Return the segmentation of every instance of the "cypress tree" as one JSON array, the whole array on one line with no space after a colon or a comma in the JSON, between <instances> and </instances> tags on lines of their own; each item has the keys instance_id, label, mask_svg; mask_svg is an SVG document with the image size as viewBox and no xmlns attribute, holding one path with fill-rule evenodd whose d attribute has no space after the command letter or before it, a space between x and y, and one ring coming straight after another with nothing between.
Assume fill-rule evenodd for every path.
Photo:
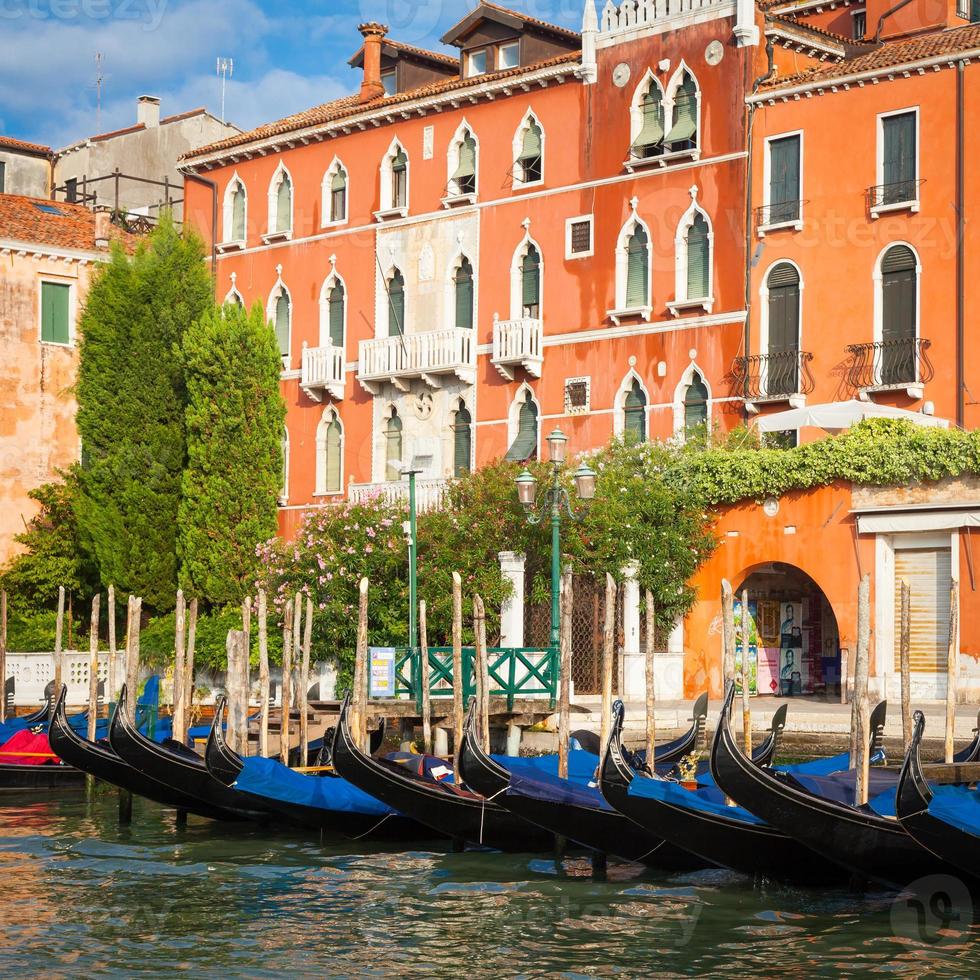
<instances>
[{"instance_id":1,"label":"cypress tree","mask_svg":"<svg viewBox=\"0 0 980 980\"><path fill-rule=\"evenodd\" d=\"M182 588L217 606L238 602L252 590L257 571L256 547L277 533L277 498L282 482L282 436L286 410L279 386L281 359L274 332L258 303L248 313L233 303L206 312L184 335L183 358L187 388L186 426L188 461L183 477L179 522L179 547Z\"/></svg>"},{"instance_id":2,"label":"cypress tree","mask_svg":"<svg viewBox=\"0 0 980 980\"><path fill-rule=\"evenodd\" d=\"M85 453L76 508L84 544L94 557L103 583L144 596L145 605L158 610L172 607L177 584L177 524L181 479L186 453L184 414L186 397L180 351L185 331L212 303L212 286L201 240L192 234L181 235L167 217L132 257L118 247L92 287L80 320L81 334L77 423Z\"/></svg>"}]
</instances>

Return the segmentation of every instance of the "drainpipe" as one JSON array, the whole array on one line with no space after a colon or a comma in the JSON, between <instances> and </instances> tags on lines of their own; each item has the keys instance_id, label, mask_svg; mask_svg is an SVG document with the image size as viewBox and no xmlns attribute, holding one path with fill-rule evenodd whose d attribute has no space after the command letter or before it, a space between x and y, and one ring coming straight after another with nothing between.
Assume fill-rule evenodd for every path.
<instances>
[{"instance_id":1,"label":"drainpipe","mask_svg":"<svg viewBox=\"0 0 980 980\"><path fill-rule=\"evenodd\" d=\"M754 167L753 136L756 103L749 103L747 117L747 164L745 210L745 295L744 299L746 314L743 341L743 352L745 357L749 357L750 345L752 298L751 278L752 268L753 223L752 200ZM767 72L755 79L751 85L750 94L754 95L762 84L772 78L776 72L774 61L774 42L768 35L766 39ZM747 424L748 418L743 403L743 417ZM747 386L743 391L743 398L747 390ZM749 382L746 376L745 386Z\"/></svg>"},{"instance_id":2,"label":"drainpipe","mask_svg":"<svg viewBox=\"0 0 980 980\"><path fill-rule=\"evenodd\" d=\"M965 82L965 62L961 60L957 62L956 91L956 188L955 193L956 227L956 292L957 300L956 323L956 355L957 387L956 420L959 427L965 426L965 256L964 184L965 180L965 100L964 96Z\"/></svg>"},{"instance_id":3,"label":"drainpipe","mask_svg":"<svg viewBox=\"0 0 980 980\"><path fill-rule=\"evenodd\" d=\"M217 294L217 270L216 266L217 250L218 199L218 189L216 183L199 175L192 170L187 170L185 174L185 179L191 179L209 188L212 196L211 253L211 268L215 294Z\"/></svg>"}]
</instances>

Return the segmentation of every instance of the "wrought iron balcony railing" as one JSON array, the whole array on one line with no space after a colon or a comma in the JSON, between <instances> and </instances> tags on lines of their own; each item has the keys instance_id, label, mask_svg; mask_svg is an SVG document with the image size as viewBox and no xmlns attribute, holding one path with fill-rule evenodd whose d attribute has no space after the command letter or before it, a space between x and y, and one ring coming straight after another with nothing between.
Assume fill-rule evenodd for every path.
<instances>
[{"instance_id":1,"label":"wrought iron balcony railing","mask_svg":"<svg viewBox=\"0 0 980 980\"><path fill-rule=\"evenodd\" d=\"M872 212L885 208L917 205L919 200L919 188L922 181L917 179L894 182L869 187L867 192L868 206Z\"/></svg>"},{"instance_id":2,"label":"wrought iron balcony railing","mask_svg":"<svg viewBox=\"0 0 980 980\"><path fill-rule=\"evenodd\" d=\"M814 355L807 351L788 350L768 354L737 358L734 363L735 393L747 401L784 401L794 396L807 395L813 391L814 381L809 365Z\"/></svg>"},{"instance_id":3,"label":"wrought iron balcony railing","mask_svg":"<svg viewBox=\"0 0 980 980\"><path fill-rule=\"evenodd\" d=\"M806 202L802 200L793 200L784 202L774 203L756 208L756 227L761 230L768 228L794 224L801 220L803 206Z\"/></svg>"},{"instance_id":4,"label":"wrought iron balcony railing","mask_svg":"<svg viewBox=\"0 0 980 980\"><path fill-rule=\"evenodd\" d=\"M867 344L849 345L846 349L852 358L848 371L848 381L853 388L859 391L868 391L904 388L913 385L922 385L932 380L935 372L926 352L931 345L929 340L911 338L881 341Z\"/></svg>"}]
</instances>

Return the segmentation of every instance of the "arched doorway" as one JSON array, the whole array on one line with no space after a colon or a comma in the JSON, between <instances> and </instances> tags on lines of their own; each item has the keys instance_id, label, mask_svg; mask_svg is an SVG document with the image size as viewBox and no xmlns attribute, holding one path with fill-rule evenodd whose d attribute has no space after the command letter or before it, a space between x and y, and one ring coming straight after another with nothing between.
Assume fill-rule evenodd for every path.
<instances>
[{"instance_id":1,"label":"arched doorway","mask_svg":"<svg viewBox=\"0 0 980 980\"><path fill-rule=\"evenodd\" d=\"M771 562L753 568L736 590L736 621L739 651L741 651L741 599L743 590L748 592L749 620L749 678L755 665L755 693L785 697L810 696L838 701L840 696L841 654L837 618L823 591L811 577L796 566L780 562Z\"/></svg>"}]
</instances>

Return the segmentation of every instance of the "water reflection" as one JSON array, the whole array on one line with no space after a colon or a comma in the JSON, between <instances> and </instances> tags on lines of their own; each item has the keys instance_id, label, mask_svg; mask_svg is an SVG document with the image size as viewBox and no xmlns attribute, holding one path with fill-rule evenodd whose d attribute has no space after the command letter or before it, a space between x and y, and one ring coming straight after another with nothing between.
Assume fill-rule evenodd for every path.
<instances>
[{"instance_id":1,"label":"water reflection","mask_svg":"<svg viewBox=\"0 0 980 980\"><path fill-rule=\"evenodd\" d=\"M115 794L101 790L89 801L81 791L43 798L6 798L0 806L0 974L153 975L178 969L203 974L442 977L479 976L649 976L653 974L742 976L887 974L891 976L968 976L980 972L975 928L955 921L925 942L896 930L895 895L761 886L724 870L664 875L611 861L605 881L596 881L589 861L577 857L558 864L546 858L376 847L238 825L225 827L192 818L180 829L170 812L137 800L132 826L119 827Z\"/></svg>"}]
</instances>

